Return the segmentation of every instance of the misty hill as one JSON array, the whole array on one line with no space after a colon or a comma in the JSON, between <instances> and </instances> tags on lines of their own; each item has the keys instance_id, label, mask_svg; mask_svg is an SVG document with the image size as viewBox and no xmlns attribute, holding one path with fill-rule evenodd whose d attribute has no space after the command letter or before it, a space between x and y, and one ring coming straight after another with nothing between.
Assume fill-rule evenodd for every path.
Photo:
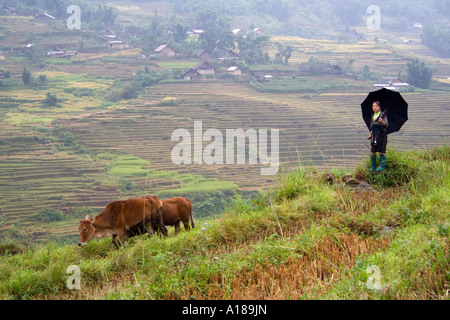
<instances>
[{"instance_id":1,"label":"misty hill","mask_svg":"<svg viewBox=\"0 0 450 320\"><path fill-rule=\"evenodd\" d=\"M109 1L98 1L94 2L82 0L71 1L65 0L23 0L2 0L0 12L8 13L11 9L17 14L34 14L45 12L57 18L64 18L70 15L64 11L68 6L75 4L81 7L84 21L98 26L102 23L111 25L115 23L117 14L110 4L114 6L140 6L144 12L185 19L194 28L200 28L207 29L213 26L223 26L231 23L233 28L261 27L274 34L303 36L318 31L339 32L348 31L349 27L366 26L367 18L373 13L367 10L374 2L369 0L345 0L337 2L330 0L313 1L303 0L235 0L226 1L214 0L175 0L159 1L147 0ZM382 27L391 30L405 31L414 28L414 23L419 23L425 26L432 24L445 26L449 23L450 9L450 4L444 0L425 1L421 0L399 0L379 3Z\"/></svg>"},{"instance_id":2,"label":"misty hill","mask_svg":"<svg viewBox=\"0 0 450 320\"><path fill-rule=\"evenodd\" d=\"M323 0L319 1L297 0L234 0L230 1L208 0L170 0L175 15L195 17L198 27L208 28L215 19L227 20L231 22L233 28L248 28L253 25L266 29L270 32L276 34L301 36L319 34L323 32L348 32L350 27L366 26L367 18L373 13L367 10L374 2L369 0L347 0L341 1ZM420 23L425 26L434 23L444 25L449 22L450 8L448 1L437 0L433 1L423 1L419 0L411 1L401 0L399 1L385 1L379 4L380 10L382 27L390 30L405 31L413 29L415 23ZM134 0L138 3L156 3L157 1Z\"/></svg>"}]
</instances>

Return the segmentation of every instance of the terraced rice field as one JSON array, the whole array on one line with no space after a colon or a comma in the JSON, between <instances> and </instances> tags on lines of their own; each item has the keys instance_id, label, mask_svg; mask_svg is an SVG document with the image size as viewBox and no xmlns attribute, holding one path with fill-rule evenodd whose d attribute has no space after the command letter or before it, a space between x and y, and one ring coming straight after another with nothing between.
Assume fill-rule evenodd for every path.
<instances>
[{"instance_id":1,"label":"terraced rice field","mask_svg":"<svg viewBox=\"0 0 450 320\"><path fill-rule=\"evenodd\" d=\"M171 84L159 85L148 90L141 100L146 104L137 102L122 109L90 116L89 121L72 119L57 121L61 125L70 128L89 150L96 152L111 150L122 153L131 153L149 161L153 169L187 172L234 181L243 189L254 189L265 185L272 180L258 174L261 165L244 166L235 164L219 166L193 165L178 167L171 162L171 150L177 143L169 140L174 129L185 128L193 134L193 121L203 121L203 131L209 128L219 129L225 135L225 129L280 129L280 152L282 164L289 167L296 166L299 160L302 165L313 165L319 168L341 166L352 167L368 154L367 129L360 116L360 103L364 100L366 93L342 94L338 93L318 94L306 99L300 94L289 94L277 95L258 92L246 86L234 83L198 83L181 85ZM410 119L401 132L390 136L390 146L399 149L428 146L444 143L449 133L447 96L443 95L404 94L406 100L410 103ZM179 103L174 106L163 106L158 103L165 97L174 97ZM437 120L442 125L428 126L422 123L436 123ZM204 142L203 148L209 143Z\"/></svg>"},{"instance_id":2,"label":"terraced rice field","mask_svg":"<svg viewBox=\"0 0 450 320\"><path fill-rule=\"evenodd\" d=\"M446 59L439 59L432 50L420 44L420 39L413 44L403 44L397 39L397 44L386 43L384 40L379 43L372 41L364 41L341 43L337 41L327 40L304 39L296 37L279 37L275 36L271 40L282 43L285 46L290 46L293 50L292 56L289 60L290 65L297 65L306 62L312 57L325 62L338 65L342 67L349 67L353 70L361 70L365 65L369 66L372 71L385 76L397 76L400 71L406 74L406 64L413 58L425 59L430 66L436 69L436 75L450 75L450 62ZM272 53L274 55L277 51L274 49Z\"/></svg>"}]
</instances>

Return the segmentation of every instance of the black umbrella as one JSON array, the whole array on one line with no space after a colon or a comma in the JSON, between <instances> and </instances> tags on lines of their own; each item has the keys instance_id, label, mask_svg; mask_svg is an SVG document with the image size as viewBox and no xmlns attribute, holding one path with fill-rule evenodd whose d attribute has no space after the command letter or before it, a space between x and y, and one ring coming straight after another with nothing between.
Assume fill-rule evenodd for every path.
<instances>
[{"instance_id":1,"label":"black umbrella","mask_svg":"<svg viewBox=\"0 0 450 320\"><path fill-rule=\"evenodd\" d=\"M372 109L372 105L374 101L379 101L381 105L381 111L383 112L387 109L386 113L388 118L388 123L387 134L393 133L399 131L402 126L408 119L407 110L408 112L408 104L402 97L399 92L394 91L385 88L375 91L369 93L365 100L361 103L362 117L369 129L371 123Z\"/></svg>"}]
</instances>

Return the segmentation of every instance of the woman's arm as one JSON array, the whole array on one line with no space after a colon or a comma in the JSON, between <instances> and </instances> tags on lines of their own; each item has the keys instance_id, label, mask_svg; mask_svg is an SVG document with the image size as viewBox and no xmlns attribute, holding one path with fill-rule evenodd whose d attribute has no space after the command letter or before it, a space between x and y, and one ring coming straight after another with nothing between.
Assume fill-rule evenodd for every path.
<instances>
[{"instance_id":1,"label":"woman's arm","mask_svg":"<svg viewBox=\"0 0 450 320\"><path fill-rule=\"evenodd\" d=\"M379 118L378 120L383 126L387 128L388 126L388 120L386 114L383 113Z\"/></svg>"}]
</instances>

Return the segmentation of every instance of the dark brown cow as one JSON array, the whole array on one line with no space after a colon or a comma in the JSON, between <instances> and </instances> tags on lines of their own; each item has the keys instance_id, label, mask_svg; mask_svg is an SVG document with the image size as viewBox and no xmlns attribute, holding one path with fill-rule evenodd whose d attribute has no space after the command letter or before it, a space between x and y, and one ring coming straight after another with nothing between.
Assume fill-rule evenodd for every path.
<instances>
[{"instance_id":1,"label":"dark brown cow","mask_svg":"<svg viewBox=\"0 0 450 320\"><path fill-rule=\"evenodd\" d=\"M191 220L191 225L193 229L195 226L192 215L192 209L191 202L187 198L181 197L173 197L173 198L162 200L162 213L163 221L165 226L174 226L175 230L175 235L179 234L180 228L180 224L182 221L186 230L190 230L189 220ZM127 236L134 236L145 233L145 230L142 223L140 223L127 231Z\"/></svg>"},{"instance_id":2,"label":"dark brown cow","mask_svg":"<svg viewBox=\"0 0 450 320\"><path fill-rule=\"evenodd\" d=\"M155 230L160 231L167 236L167 230L164 225L162 218L162 202L157 196L144 196L131 199L111 202L104 208L103 212L93 218L88 217L80 221L79 230L80 237L78 245L83 246L94 237L101 238L107 236L112 235L112 240L115 245L119 245L123 242L124 238L127 234L127 231L137 225L142 224L149 235L150 238ZM119 243L116 242L118 237Z\"/></svg>"}]
</instances>

